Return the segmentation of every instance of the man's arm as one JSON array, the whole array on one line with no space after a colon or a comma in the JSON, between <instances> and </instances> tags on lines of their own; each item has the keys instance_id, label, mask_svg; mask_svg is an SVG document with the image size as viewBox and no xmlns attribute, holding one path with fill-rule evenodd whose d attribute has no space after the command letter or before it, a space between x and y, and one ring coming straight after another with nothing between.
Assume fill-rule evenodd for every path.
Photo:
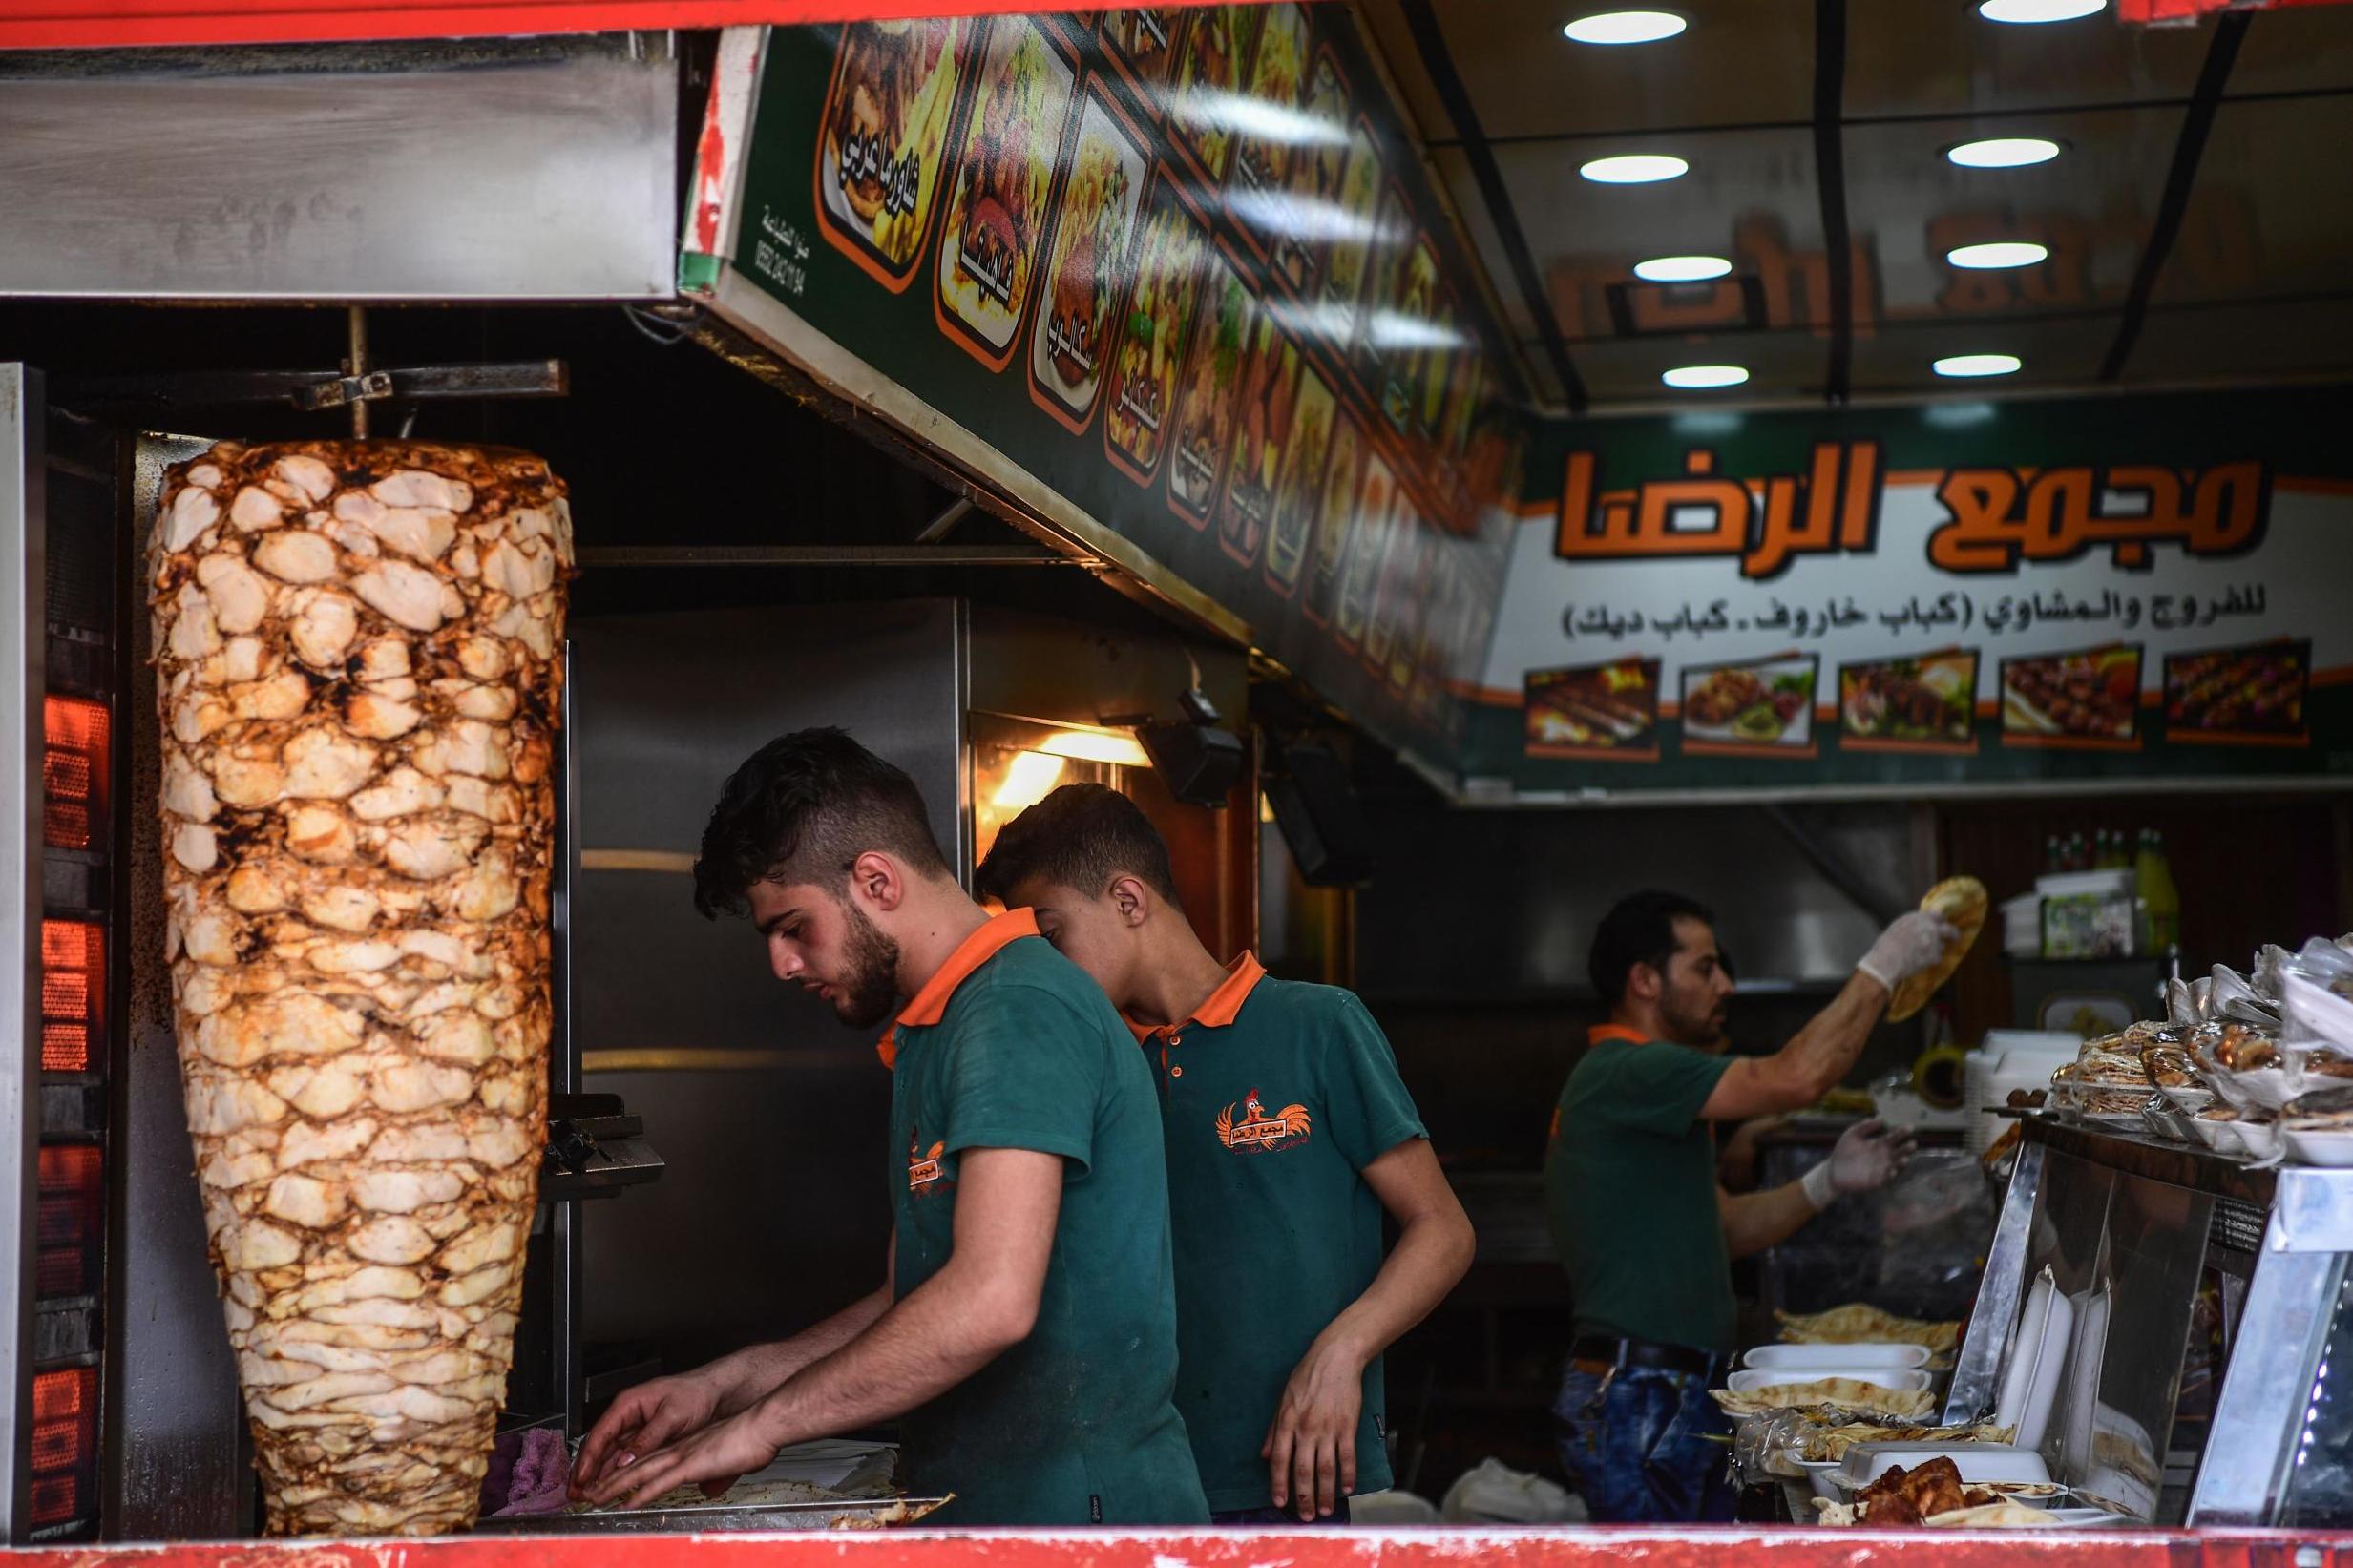
<instances>
[{"instance_id":1,"label":"man's arm","mask_svg":"<svg viewBox=\"0 0 2353 1568\"><path fill-rule=\"evenodd\" d=\"M874 1324L893 1305L889 1283L790 1339L747 1347L710 1364L701 1374L713 1379L718 1392L717 1414L730 1417L755 1403L804 1368L841 1348Z\"/></svg>"},{"instance_id":2,"label":"man's arm","mask_svg":"<svg viewBox=\"0 0 2353 1568\"><path fill-rule=\"evenodd\" d=\"M895 1228L887 1250L884 1286L808 1329L786 1340L746 1347L684 1374L653 1379L625 1390L607 1410L585 1438L570 1476L569 1489L577 1498L596 1485L608 1464L624 1469L644 1455L749 1407L801 1369L840 1348L872 1324L891 1305L894 1284Z\"/></svg>"},{"instance_id":3,"label":"man's arm","mask_svg":"<svg viewBox=\"0 0 2353 1568\"><path fill-rule=\"evenodd\" d=\"M681 1485L740 1475L766 1465L782 1446L873 1424L914 1409L958 1384L1028 1336L1035 1323L1059 1214L1063 1159L1023 1148L965 1149L958 1171L952 1254L940 1270L836 1350L805 1367L742 1411L679 1445L659 1451L598 1488L593 1495L600 1504L621 1497L633 1506Z\"/></svg>"},{"instance_id":4,"label":"man's arm","mask_svg":"<svg viewBox=\"0 0 2353 1568\"><path fill-rule=\"evenodd\" d=\"M1801 1228L1817 1211L1803 1189L1803 1181L1793 1181L1774 1189L1737 1196L1718 1187L1718 1207L1730 1255L1736 1260L1769 1248Z\"/></svg>"},{"instance_id":5,"label":"man's arm","mask_svg":"<svg viewBox=\"0 0 2353 1568\"><path fill-rule=\"evenodd\" d=\"M1365 1367L1438 1306L1469 1267L1475 1244L1473 1230L1427 1139L1417 1136L1388 1150L1363 1168L1361 1175L1400 1227L1398 1239L1370 1286L1318 1335L1290 1379L1261 1452L1270 1463L1272 1503L1279 1509L1295 1497L1302 1520L1329 1514L1355 1489L1356 1433Z\"/></svg>"},{"instance_id":6,"label":"man's arm","mask_svg":"<svg viewBox=\"0 0 2353 1568\"><path fill-rule=\"evenodd\" d=\"M1779 1114L1810 1105L1846 1077L1888 1002L1889 990L1859 971L1851 976L1832 1002L1771 1056L1735 1057L1728 1066L1702 1108L1703 1119L1723 1121Z\"/></svg>"},{"instance_id":7,"label":"man's arm","mask_svg":"<svg viewBox=\"0 0 2353 1568\"><path fill-rule=\"evenodd\" d=\"M1710 1120L1733 1120L1794 1110L1812 1103L1845 1077L1900 980L1935 966L1959 933L1953 926L1935 913L1914 909L1888 925L1833 1001L1772 1056L1736 1058L1724 1073L1701 1111Z\"/></svg>"},{"instance_id":8,"label":"man's arm","mask_svg":"<svg viewBox=\"0 0 2353 1568\"><path fill-rule=\"evenodd\" d=\"M1901 1172L1913 1151L1913 1136L1907 1131L1890 1129L1875 1119L1858 1122L1843 1132L1829 1156L1798 1180L1768 1191L1736 1196L1718 1186L1719 1214L1731 1257L1739 1258L1766 1249L1792 1234L1840 1197L1882 1188Z\"/></svg>"}]
</instances>

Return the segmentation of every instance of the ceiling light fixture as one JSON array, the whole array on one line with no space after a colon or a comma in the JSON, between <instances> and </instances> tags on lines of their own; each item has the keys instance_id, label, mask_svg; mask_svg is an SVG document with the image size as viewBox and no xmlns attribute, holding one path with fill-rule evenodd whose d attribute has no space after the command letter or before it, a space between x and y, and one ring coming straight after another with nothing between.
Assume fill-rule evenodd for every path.
<instances>
[{"instance_id":1,"label":"ceiling light fixture","mask_svg":"<svg viewBox=\"0 0 2353 1568\"><path fill-rule=\"evenodd\" d=\"M1631 268L1634 276L1643 281L1657 283L1673 283L1708 281L1725 276L1732 271L1732 262L1727 259L1710 256L1691 255L1654 258L1638 262Z\"/></svg>"},{"instance_id":2,"label":"ceiling light fixture","mask_svg":"<svg viewBox=\"0 0 2353 1568\"><path fill-rule=\"evenodd\" d=\"M2071 20L2095 14L2106 9L2107 0L1984 0L1978 9L1980 15L1988 21L2010 24L2041 24Z\"/></svg>"},{"instance_id":3,"label":"ceiling light fixture","mask_svg":"<svg viewBox=\"0 0 2353 1568\"><path fill-rule=\"evenodd\" d=\"M2012 241L1985 243L1959 247L1947 253L1946 260L1953 266L1968 269L1999 269L2022 267L2036 264L2046 260L2048 254L2047 247L2033 242Z\"/></svg>"},{"instance_id":4,"label":"ceiling light fixture","mask_svg":"<svg viewBox=\"0 0 2353 1568\"><path fill-rule=\"evenodd\" d=\"M1629 184L1654 182L1675 178L1685 174L1690 166L1684 159L1667 155L1634 154L1605 157L1585 163L1578 172L1587 180L1610 184Z\"/></svg>"},{"instance_id":5,"label":"ceiling light fixture","mask_svg":"<svg viewBox=\"0 0 2353 1568\"><path fill-rule=\"evenodd\" d=\"M1700 389L1716 388L1741 385L1749 380L1750 373L1746 367L1728 365L1703 365L1672 368L1663 373L1661 380L1666 386L1682 389Z\"/></svg>"},{"instance_id":6,"label":"ceiling light fixture","mask_svg":"<svg viewBox=\"0 0 2353 1568\"><path fill-rule=\"evenodd\" d=\"M2022 362L2016 356L1998 353L1979 353L1943 357L1933 362L1931 368L1937 375L1957 378L1987 377L2010 374L2021 368Z\"/></svg>"},{"instance_id":7,"label":"ceiling light fixture","mask_svg":"<svg viewBox=\"0 0 2353 1568\"><path fill-rule=\"evenodd\" d=\"M1629 45L1662 40L1681 34L1688 27L1687 19L1674 13L1653 10L1628 10L1596 13L1568 22L1562 30L1566 37L1575 42L1597 45Z\"/></svg>"},{"instance_id":8,"label":"ceiling light fixture","mask_svg":"<svg viewBox=\"0 0 2353 1568\"><path fill-rule=\"evenodd\" d=\"M2030 137L2002 137L1985 139L1959 144L1945 151L1948 160L1961 167L1990 169L2020 167L2042 163L2056 157L2061 150L2060 143L2049 139Z\"/></svg>"}]
</instances>

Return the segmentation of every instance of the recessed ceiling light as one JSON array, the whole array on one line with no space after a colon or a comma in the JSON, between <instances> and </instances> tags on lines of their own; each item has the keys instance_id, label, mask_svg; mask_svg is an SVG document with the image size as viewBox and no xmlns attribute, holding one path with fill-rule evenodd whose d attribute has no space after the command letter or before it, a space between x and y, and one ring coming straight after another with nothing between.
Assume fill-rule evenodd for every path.
<instances>
[{"instance_id":1,"label":"recessed ceiling light","mask_svg":"<svg viewBox=\"0 0 2353 1568\"><path fill-rule=\"evenodd\" d=\"M1651 10L1629 10L1596 13L1568 22L1562 31L1570 41L1599 45L1625 45L1656 41L1681 34L1688 25L1685 17L1670 12Z\"/></svg>"},{"instance_id":2,"label":"recessed ceiling light","mask_svg":"<svg viewBox=\"0 0 2353 1568\"><path fill-rule=\"evenodd\" d=\"M1937 375L1948 377L1985 377L2010 374L2018 370L2022 363L2017 356L1996 353L1981 353L1944 357L1934 361L1931 367Z\"/></svg>"},{"instance_id":3,"label":"recessed ceiling light","mask_svg":"<svg viewBox=\"0 0 2353 1568\"><path fill-rule=\"evenodd\" d=\"M1673 368L1662 373L1662 382L1669 387L1685 389L1702 389L1737 386L1748 381L1750 373L1744 366L1725 365L1704 365Z\"/></svg>"},{"instance_id":4,"label":"recessed ceiling light","mask_svg":"<svg viewBox=\"0 0 2353 1568\"><path fill-rule=\"evenodd\" d=\"M1732 261L1718 257L1693 255L1654 258L1636 263L1632 269L1634 276L1646 282L1663 283L1700 282L1723 277L1732 271Z\"/></svg>"},{"instance_id":5,"label":"recessed ceiling light","mask_svg":"<svg viewBox=\"0 0 2353 1568\"><path fill-rule=\"evenodd\" d=\"M1602 183L1622 184L1655 182L1678 178L1688 171L1689 164L1681 158L1664 155L1635 154L1606 157L1584 163L1579 172L1586 179Z\"/></svg>"},{"instance_id":6,"label":"recessed ceiling light","mask_svg":"<svg viewBox=\"0 0 2353 1568\"><path fill-rule=\"evenodd\" d=\"M2047 247L2033 242L2015 241L1984 243L1960 247L1947 253L1946 260L1952 266L1971 269L1997 269L2027 266L2042 262L2048 255Z\"/></svg>"},{"instance_id":7,"label":"recessed ceiling light","mask_svg":"<svg viewBox=\"0 0 2353 1568\"><path fill-rule=\"evenodd\" d=\"M1978 9L1981 16L1989 21L2015 24L2036 24L2066 21L2094 14L2106 9L2107 0L1984 0Z\"/></svg>"},{"instance_id":8,"label":"recessed ceiling light","mask_svg":"<svg viewBox=\"0 0 2353 1568\"><path fill-rule=\"evenodd\" d=\"M2055 157L2061 150L2059 143L2048 139L2028 137L2004 137L1966 142L1948 149L1945 155L1952 163L1963 167L1990 169L2019 167L2046 162Z\"/></svg>"}]
</instances>

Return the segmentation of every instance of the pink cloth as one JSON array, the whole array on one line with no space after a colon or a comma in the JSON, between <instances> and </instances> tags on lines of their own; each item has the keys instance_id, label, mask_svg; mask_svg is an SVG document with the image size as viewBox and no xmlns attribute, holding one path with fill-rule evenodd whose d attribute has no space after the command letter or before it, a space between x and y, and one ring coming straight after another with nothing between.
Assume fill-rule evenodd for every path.
<instances>
[{"instance_id":1,"label":"pink cloth","mask_svg":"<svg viewBox=\"0 0 2353 1568\"><path fill-rule=\"evenodd\" d=\"M561 1432L538 1427L521 1433L501 1504L492 1511L494 1517L557 1513L566 1507L570 1459Z\"/></svg>"}]
</instances>

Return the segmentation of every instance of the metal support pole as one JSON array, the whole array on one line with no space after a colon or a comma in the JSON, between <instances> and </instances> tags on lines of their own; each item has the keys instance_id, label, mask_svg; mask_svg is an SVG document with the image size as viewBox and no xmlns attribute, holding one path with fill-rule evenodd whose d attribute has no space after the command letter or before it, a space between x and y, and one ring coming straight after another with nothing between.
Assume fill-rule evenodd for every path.
<instances>
[{"instance_id":1,"label":"metal support pole","mask_svg":"<svg viewBox=\"0 0 2353 1568\"><path fill-rule=\"evenodd\" d=\"M356 380L368 374L368 331L365 306L353 305L347 308L348 352L346 373ZM350 403L352 434L355 439L366 439L369 432L369 416L367 400L356 398Z\"/></svg>"}]
</instances>

